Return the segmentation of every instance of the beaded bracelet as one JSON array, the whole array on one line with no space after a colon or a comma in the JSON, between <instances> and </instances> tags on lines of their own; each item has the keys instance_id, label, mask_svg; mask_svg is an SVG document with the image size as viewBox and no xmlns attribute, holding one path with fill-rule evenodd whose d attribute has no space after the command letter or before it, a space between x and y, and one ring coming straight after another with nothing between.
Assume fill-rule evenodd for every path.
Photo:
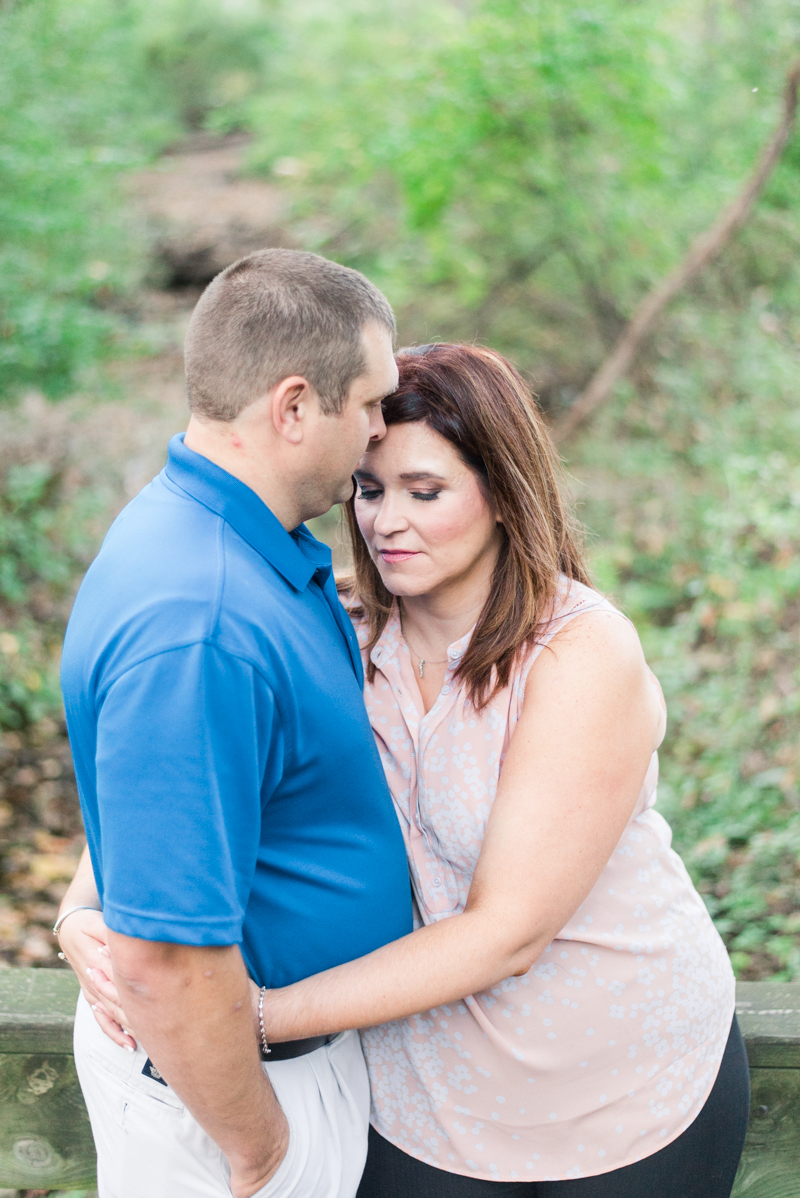
<instances>
[{"instance_id":1,"label":"beaded bracelet","mask_svg":"<svg viewBox=\"0 0 800 1198\"><path fill-rule=\"evenodd\" d=\"M268 1044L265 1029L263 1014L263 1006L266 990L266 986L261 987L258 1006L260 1035L262 1053L264 1057L268 1056L271 1050Z\"/></svg>"}]
</instances>

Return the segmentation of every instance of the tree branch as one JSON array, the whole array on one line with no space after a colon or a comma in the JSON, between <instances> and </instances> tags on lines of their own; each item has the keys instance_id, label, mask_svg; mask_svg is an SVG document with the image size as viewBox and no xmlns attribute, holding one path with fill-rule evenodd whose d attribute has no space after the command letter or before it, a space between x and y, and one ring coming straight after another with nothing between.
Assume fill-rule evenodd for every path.
<instances>
[{"instance_id":1,"label":"tree branch","mask_svg":"<svg viewBox=\"0 0 800 1198\"><path fill-rule=\"evenodd\" d=\"M747 219L758 196L779 160L789 139L796 116L800 83L800 60L788 70L785 84L783 113L779 124L763 149L756 167L736 198L722 210L712 225L695 239L682 261L645 296L609 354L583 391L554 428L555 441L563 441L602 403L609 397L620 378L629 370L643 340L662 311L678 292L718 254L733 234Z\"/></svg>"}]
</instances>

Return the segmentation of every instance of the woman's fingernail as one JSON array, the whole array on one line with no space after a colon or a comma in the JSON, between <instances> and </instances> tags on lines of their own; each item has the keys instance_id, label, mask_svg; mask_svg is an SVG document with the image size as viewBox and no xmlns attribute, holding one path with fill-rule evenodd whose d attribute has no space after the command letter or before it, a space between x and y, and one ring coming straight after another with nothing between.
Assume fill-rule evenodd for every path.
<instances>
[{"instance_id":1,"label":"woman's fingernail","mask_svg":"<svg viewBox=\"0 0 800 1198\"><path fill-rule=\"evenodd\" d=\"M91 1004L91 1009L94 1013L97 1009L97 1004Z\"/></svg>"},{"instance_id":2,"label":"woman's fingernail","mask_svg":"<svg viewBox=\"0 0 800 1198\"><path fill-rule=\"evenodd\" d=\"M125 1043L124 1047L129 1053L133 1053L134 1052L134 1048L130 1045Z\"/></svg>"},{"instance_id":3,"label":"woman's fingernail","mask_svg":"<svg viewBox=\"0 0 800 1198\"><path fill-rule=\"evenodd\" d=\"M86 971L87 975L91 978L93 978L93 971L91 968L87 967Z\"/></svg>"},{"instance_id":4,"label":"woman's fingernail","mask_svg":"<svg viewBox=\"0 0 800 1198\"><path fill-rule=\"evenodd\" d=\"M110 952L106 946L102 946L97 949L98 953L107 957L110 957Z\"/></svg>"}]
</instances>

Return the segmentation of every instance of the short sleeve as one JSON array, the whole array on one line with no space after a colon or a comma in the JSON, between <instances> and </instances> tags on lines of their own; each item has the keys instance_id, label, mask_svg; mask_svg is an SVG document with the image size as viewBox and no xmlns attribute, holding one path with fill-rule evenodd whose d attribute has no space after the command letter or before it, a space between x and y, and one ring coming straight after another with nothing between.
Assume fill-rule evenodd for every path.
<instances>
[{"instance_id":1,"label":"short sleeve","mask_svg":"<svg viewBox=\"0 0 800 1198\"><path fill-rule=\"evenodd\" d=\"M226 945L241 942L244 913L253 880L261 834L261 811L283 774L283 739L271 687L253 665L204 642L166 651L130 668L109 687L99 708L96 762L104 916L109 928L132 937L196 945Z\"/></svg>"}]
</instances>

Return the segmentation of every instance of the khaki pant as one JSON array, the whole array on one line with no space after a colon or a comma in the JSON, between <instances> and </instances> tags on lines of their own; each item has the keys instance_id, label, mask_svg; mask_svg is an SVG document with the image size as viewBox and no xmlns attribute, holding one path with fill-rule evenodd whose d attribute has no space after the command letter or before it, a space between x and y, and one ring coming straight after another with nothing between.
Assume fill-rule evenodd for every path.
<instances>
[{"instance_id":1,"label":"khaki pant","mask_svg":"<svg viewBox=\"0 0 800 1198\"><path fill-rule=\"evenodd\" d=\"M231 1198L227 1159L170 1088L142 1072L148 1055L141 1047L132 1054L114 1044L100 1030L84 997L80 996L75 1023L75 1060L97 1147L99 1198ZM369 1105L368 1078L357 1032L348 1032L307 1056L264 1066L289 1123L290 1139L287 1155L272 1180L253 1198L354 1198L366 1159Z\"/></svg>"}]
</instances>

